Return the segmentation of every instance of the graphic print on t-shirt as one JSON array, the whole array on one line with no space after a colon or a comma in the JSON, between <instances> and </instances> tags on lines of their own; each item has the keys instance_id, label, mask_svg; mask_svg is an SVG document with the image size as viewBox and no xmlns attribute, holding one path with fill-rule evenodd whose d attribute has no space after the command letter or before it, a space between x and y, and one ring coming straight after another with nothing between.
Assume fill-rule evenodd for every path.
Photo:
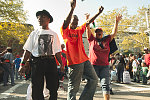
<instances>
[{"instance_id":1,"label":"graphic print on t-shirt","mask_svg":"<svg viewBox=\"0 0 150 100\"><path fill-rule=\"evenodd\" d=\"M53 35L47 34L43 34L39 36L38 43L38 50L39 56L52 55L53 53L52 49L53 39Z\"/></svg>"}]
</instances>

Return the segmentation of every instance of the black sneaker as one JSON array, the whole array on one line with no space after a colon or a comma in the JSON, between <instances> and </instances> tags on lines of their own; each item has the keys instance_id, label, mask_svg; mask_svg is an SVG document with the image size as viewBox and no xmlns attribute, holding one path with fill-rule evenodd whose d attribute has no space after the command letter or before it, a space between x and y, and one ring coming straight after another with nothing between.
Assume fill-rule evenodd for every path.
<instances>
[{"instance_id":1,"label":"black sneaker","mask_svg":"<svg viewBox=\"0 0 150 100\"><path fill-rule=\"evenodd\" d=\"M113 91L111 90L110 89L110 94L113 95L114 95Z\"/></svg>"},{"instance_id":2,"label":"black sneaker","mask_svg":"<svg viewBox=\"0 0 150 100\"><path fill-rule=\"evenodd\" d=\"M12 84L10 85L12 86L16 85L14 84L16 83Z\"/></svg>"}]
</instances>

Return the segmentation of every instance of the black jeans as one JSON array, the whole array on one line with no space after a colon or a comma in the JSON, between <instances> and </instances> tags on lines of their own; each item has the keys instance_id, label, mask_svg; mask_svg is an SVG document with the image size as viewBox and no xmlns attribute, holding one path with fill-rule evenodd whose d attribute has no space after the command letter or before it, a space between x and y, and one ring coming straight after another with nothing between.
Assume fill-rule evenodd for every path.
<instances>
[{"instance_id":1,"label":"black jeans","mask_svg":"<svg viewBox=\"0 0 150 100\"><path fill-rule=\"evenodd\" d=\"M50 92L50 96L49 100L57 100L57 92L59 85L58 75L56 62L54 57L52 58L40 58L32 57L30 64L31 64L31 70L32 86L32 99L35 100L44 100L43 92L44 82L44 75L46 79L46 87L49 91Z\"/></svg>"}]
</instances>

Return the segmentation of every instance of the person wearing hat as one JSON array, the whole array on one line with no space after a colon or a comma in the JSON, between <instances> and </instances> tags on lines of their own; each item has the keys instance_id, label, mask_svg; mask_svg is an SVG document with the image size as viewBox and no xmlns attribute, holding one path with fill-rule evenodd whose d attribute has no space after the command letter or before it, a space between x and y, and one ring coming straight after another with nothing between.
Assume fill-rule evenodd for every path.
<instances>
[{"instance_id":1,"label":"person wearing hat","mask_svg":"<svg viewBox=\"0 0 150 100\"><path fill-rule=\"evenodd\" d=\"M94 67L95 70L97 74L100 79L100 81L103 93L104 100L109 100L110 98L110 85L109 87L110 81L110 76L109 69L110 71L109 62L110 46L109 47L110 43L116 35L117 33L118 24L122 17L122 15L120 15L116 16L116 18L114 28L111 35L109 35L105 37L103 37L103 32L102 28L99 28L99 27L95 30L96 36L95 38L91 31L89 25L86 30L87 37L89 44L89 59L91 63ZM89 15L86 16L86 17L88 21Z\"/></svg>"},{"instance_id":2,"label":"person wearing hat","mask_svg":"<svg viewBox=\"0 0 150 100\"><path fill-rule=\"evenodd\" d=\"M53 18L48 11L44 10L36 12L36 16L41 27L41 29L37 29L32 32L29 36L26 42L23 47L24 51L23 59L19 70L20 74L24 75L25 71L25 63L26 63L28 59L30 59L31 73L32 91L32 99L35 100L44 100L43 92L44 82L44 76L46 80L46 86L49 91L50 95L50 96L49 100L57 100L57 92L59 85L58 75L57 70L57 66L55 58L55 56L60 64L61 68L63 67L60 54L61 50L61 46L60 41L58 35L54 31L49 28L49 23L51 23L53 22ZM43 45L44 43L43 49L40 49L41 45L40 47L41 42L40 39L43 39ZM44 51L41 51L42 50Z\"/></svg>"},{"instance_id":3,"label":"person wearing hat","mask_svg":"<svg viewBox=\"0 0 150 100\"><path fill-rule=\"evenodd\" d=\"M13 59L12 48L10 47L5 48L7 49L7 51L4 55L4 63L5 61L4 66L6 69L4 73L4 86L7 86L8 77L10 74L11 81L11 85L14 86L15 85L14 80L14 76L13 63Z\"/></svg>"},{"instance_id":4,"label":"person wearing hat","mask_svg":"<svg viewBox=\"0 0 150 100\"><path fill-rule=\"evenodd\" d=\"M88 25L93 22L96 17L101 14L104 8L101 6L95 16L94 16L82 25L80 26L78 26L78 22L79 20L77 16L78 15L73 15L73 12L76 6L76 0L71 0L70 5L71 3L71 9L69 14L68 15L61 28L61 34L64 40L66 45L67 55L68 67L70 68L69 75L68 89L67 100L76 100L76 95L79 89L80 84L82 76L84 76L84 78L88 80L86 85L80 97L79 96L79 100L93 100L94 95L96 88L98 80L98 78L93 67L90 62L88 57L85 52L82 39L82 35Z\"/></svg>"}]
</instances>

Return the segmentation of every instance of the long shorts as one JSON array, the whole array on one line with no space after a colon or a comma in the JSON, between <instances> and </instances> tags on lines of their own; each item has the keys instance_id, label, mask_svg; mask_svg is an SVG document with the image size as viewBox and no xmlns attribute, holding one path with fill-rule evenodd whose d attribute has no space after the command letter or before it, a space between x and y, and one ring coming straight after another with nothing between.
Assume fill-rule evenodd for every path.
<instances>
[{"instance_id":1,"label":"long shorts","mask_svg":"<svg viewBox=\"0 0 150 100\"><path fill-rule=\"evenodd\" d=\"M100 78L100 84L104 95L105 94L110 94L110 86L109 88L110 82L110 73L109 72L110 68L109 64L108 66L101 66L93 65L98 77Z\"/></svg>"}]
</instances>

